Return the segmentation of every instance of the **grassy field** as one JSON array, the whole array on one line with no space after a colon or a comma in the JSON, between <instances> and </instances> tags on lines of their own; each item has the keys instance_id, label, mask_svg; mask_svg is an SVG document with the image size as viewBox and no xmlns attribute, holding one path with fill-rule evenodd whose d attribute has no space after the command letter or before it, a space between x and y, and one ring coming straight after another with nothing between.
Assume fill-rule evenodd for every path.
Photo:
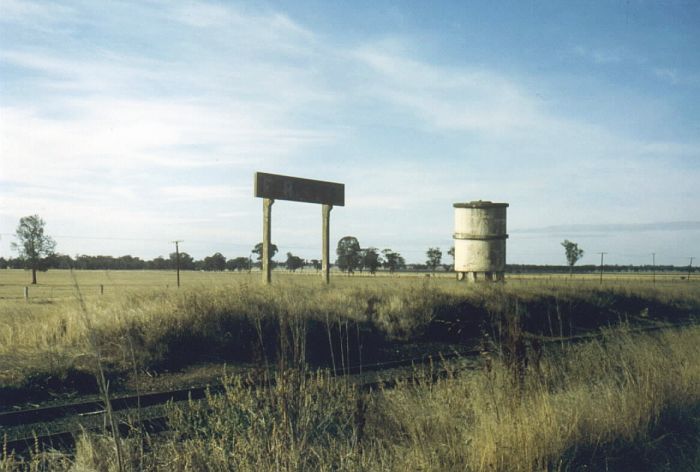
<instances>
[{"instance_id":1,"label":"grassy field","mask_svg":"<svg viewBox=\"0 0 700 472\"><path fill-rule=\"evenodd\" d=\"M30 287L30 300L11 295L27 281L24 271L0 271L0 303L0 404L65 392L83 393L96 390L95 378L102 369L114 391L133 373L178 371L201 362L220 362L257 368L267 364L288 367L278 372L278 389L252 392L233 377L227 395L171 413L176 436L149 445L152 454L141 453L134 438L122 444L129 468L157 470L503 470L607 470L675 470L698 465L700 330L695 327L653 335L631 335L627 329L636 326L662 326L696 320L700 310L700 282L658 277L656 286L639 276L600 283L592 277L511 277L506 284L464 284L446 274L432 278L421 275L333 277L331 287L322 286L319 275L275 273L273 286L261 286L259 273L182 273L183 288L174 288L174 272L87 271L51 271L39 275L40 287ZM388 352L419 349L426 343L481 345L485 353L483 371L452 377L435 385L408 385L368 397L322 375L309 379L303 374L313 366L331 367L382 360ZM84 438L75 459L36 457L34 469L70 467L101 470L115 467L114 442L101 437ZM542 347L542 342L581 333L608 331L604 340L568 347ZM2 466L23 468L6 454ZM654 469L640 467L639 456L653 463Z\"/></svg>"},{"instance_id":2,"label":"grassy field","mask_svg":"<svg viewBox=\"0 0 700 472\"><path fill-rule=\"evenodd\" d=\"M182 273L182 289L167 285L175 276L170 272L90 271L51 271L41 275L39 287L30 287L30 299L8 298L0 300L0 387L20 387L27 382L39 382L46 377L60 378L76 370L88 371L96 346L114 375L127 370L134 357L143 369L174 368L210 358L232 362L256 362L267 356L273 357L280 329L279 320L301 320L309 334L308 358L318 361L335 355L335 344L345 337L364 349L364 360L371 360L374 352L387 343L426 340L460 343L480 336L505 314L516 311L525 331L548 337L570 335L580 331L630 321L642 324L683 320L697 314L700 306L700 282L671 282L652 284L639 280L601 285L567 277L514 279L505 284L464 284L449 277L399 276L389 277L335 276L330 287L322 286L319 276L278 273L272 286L261 286L258 273ZM25 271L0 271L0 296L19 288ZM100 284L104 284L104 295L100 295Z\"/></svg>"},{"instance_id":3,"label":"grassy field","mask_svg":"<svg viewBox=\"0 0 700 472\"><path fill-rule=\"evenodd\" d=\"M0 300L17 300L24 299L24 288L29 287L30 300L48 300L73 297L76 281L81 288L84 296L91 296L101 294L120 293L126 290L142 288L164 289L177 288L176 272L172 271L163 271L89 270L83 271L51 270L38 274L38 284L32 287L30 270L0 270ZM687 280L687 273L657 273L653 285L651 273L604 273L603 283L607 285L638 285L646 283L654 287L681 286L686 283L692 286L700 285L700 276ZM251 272L209 272L181 271L181 287L196 288L237 284L245 280L255 284L261 278L258 269ZM541 283L558 284L572 283L591 285L600 284L600 274L577 274L572 277L564 274L507 274L507 281L514 284ZM332 272L333 282L341 286L354 285L359 278L372 280L389 278L393 281L402 280L413 280L417 278L426 277L426 273L403 273L389 274L381 271L374 276L359 273L349 277L339 272ZM292 274L280 269L273 272L275 280L297 279L301 277L320 280L320 274L312 270L305 270ZM454 273L439 272L430 276L446 283L454 282Z\"/></svg>"}]
</instances>

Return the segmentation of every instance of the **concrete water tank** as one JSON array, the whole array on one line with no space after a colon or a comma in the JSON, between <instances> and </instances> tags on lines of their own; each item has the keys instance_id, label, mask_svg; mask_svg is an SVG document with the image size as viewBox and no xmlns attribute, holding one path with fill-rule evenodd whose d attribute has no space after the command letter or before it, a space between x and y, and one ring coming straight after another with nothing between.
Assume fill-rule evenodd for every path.
<instances>
[{"instance_id":1,"label":"concrete water tank","mask_svg":"<svg viewBox=\"0 0 700 472\"><path fill-rule=\"evenodd\" d=\"M509 203L497 203L479 200L466 203L454 203L455 215L454 245L455 249L455 271L459 280L476 281L480 279L492 281L502 281L504 277L506 258L506 209Z\"/></svg>"}]
</instances>

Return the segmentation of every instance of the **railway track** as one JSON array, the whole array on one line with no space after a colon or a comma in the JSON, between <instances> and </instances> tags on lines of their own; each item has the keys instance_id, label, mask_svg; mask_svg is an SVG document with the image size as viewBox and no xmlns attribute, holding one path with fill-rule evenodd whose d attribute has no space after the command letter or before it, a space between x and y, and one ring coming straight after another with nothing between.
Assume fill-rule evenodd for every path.
<instances>
[{"instance_id":1,"label":"railway track","mask_svg":"<svg viewBox=\"0 0 700 472\"><path fill-rule=\"evenodd\" d=\"M104 401L92 400L61 405L0 412L0 429L5 430L5 434L0 435L0 443L5 451L20 456L25 455L29 452L48 448L67 449L74 447L76 437L81 430L100 429L80 427L19 437L8 438L6 429L19 427L30 428L34 425L42 425L42 429L47 429L44 425L70 418L83 419L102 416L106 413ZM122 417L118 424L119 432L124 436L135 428L151 433L163 432L167 427L167 420L162 414L140 420L139 424L127 419L125 413L164 405L169 402L179 402L202 399L208 394L217 394L225 391L222 383L212 385L136 395L110 398L111 407L114 413ZM388 372L394 369L423 365L437 361L478 357L482 351L475 349L463 349L463 350L419 357L337 369L331 372L333 376L357 376L362 374ZM355 380L357 387L367 391L391 387L401 381L408 381L410 377L395 377L388 380L383 380L376 377L371 380ZM601 338L602 332L547 340L545 344L574 343ZM630 329L629 333L647 332L673 328L687 327L696 323L687 323L679 325ZM436 369L433 376L440 377L447 373L447 369ZM270 384L261 381L251 384L254 387L262 387Z\"/></svg>"},{"instance_id":2,"label":"railway track","mask_svg":"<svg viewBox=\"0 0 700 472\"><path fill-rule=\"evenodd\" d=\"M23 426L25 430L33 425L43 425L69 418L87 418L105 415L105 402L98 400L12 411L0 412L0 429ZM223 393L225 386L220 383L211 385L144 394L110 398L112 411L117 414L164 405L169 402L179 402L202 399L208 394ZM58 449L73 448L78 429L63 430L9 439L0 435L0 443L4 449L17 455L24 455L30 451L50 447ZM355 376L372 372L376 373L401 368L426 364L439 360L449 360L461 357L473 357L480 353L475 350L463 350L458 352L440 353L436 356L428 356L340 368L330 373L336 377ZM142 420L140 425L124 421L118 423L120 434L125 435L136 427L152 433L163 431L167 427L164 415ZM358 388L368 390L392 386L397 380L375 380L368 381L356 381ZM250 385L256 388L269 385L269 382L258 381Z\"/></svg>"}]
</instances>

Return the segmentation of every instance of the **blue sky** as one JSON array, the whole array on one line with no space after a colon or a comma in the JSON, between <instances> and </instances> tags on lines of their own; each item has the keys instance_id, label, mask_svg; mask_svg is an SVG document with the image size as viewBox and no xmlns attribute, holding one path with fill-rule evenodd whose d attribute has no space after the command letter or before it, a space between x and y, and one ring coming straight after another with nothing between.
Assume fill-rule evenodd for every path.
<instances>
[{"instance_id":1,"label":"blue sky","mask_svg":"<svg viewBox=\"0 0 700 472\"><path fill-rule=\"evenodd\" d=\"M393 248L411 262L422 262L428 247L450 248L453 229L453 203L482 199L508 203L508 263L566 263L560 241L573 239L587 252L582 263L596 263L602 250L611 264L649 264L654 251L657 263L683 265L700 253L700 2L336 2L314 1L254 2L43 2L0 0L0 255L11 256L10 245L19 217L36 213L43 217L62 254L131 254L150 259L173 251L172 239L184 240L180 248L198 258L220 251L229 258L244 255L261 239L261 201L252 197L253 173L259 171L341 182L346 184L346 206L332 210L331 239L354 234L363 247ZM312 259L320 255L320 206L278 201L273 207L273 240L281 249Z\"/></svg>"}]
</instances>

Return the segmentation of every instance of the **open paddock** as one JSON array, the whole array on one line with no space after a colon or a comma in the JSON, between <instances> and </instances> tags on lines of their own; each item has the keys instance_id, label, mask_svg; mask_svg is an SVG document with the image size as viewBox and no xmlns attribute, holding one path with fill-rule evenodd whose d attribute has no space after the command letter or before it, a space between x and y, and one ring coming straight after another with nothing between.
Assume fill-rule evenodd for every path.
<instances>
[{"instance_id":1,"label":"open paddock","mask_svg":"<svg viewBox=\"0 0 700 472\"><path fill-rule=\"evenodd\" d=\"M160 270L51 270L38 274L38 284L31 285L31 271L12 269L0 270L0 301L25 300L25 288L30 301L43 302L57 299L74 298L79 290L82 296L111 295L142 289L155 290L177 289L176 271ZM669 272L653 274L645 272L605 273L601 282L599 274L588 273L571 276L567 274L506 274L506 283L526 287L532 285L569 286L579 284L592 287L596 285L613 286L628 286L638 288L668 288L696 290L700 285L700 276L688 278L685 272ZM341 287L360 285L388 284L410 285L416 281L428 279L443 287L455 287L468 286L468 281L457 282L454 273L448 272L429 273L425 272L378 272L374 275L359 272L349 275L336 271L331 271L331 285ZM251 271L235 272L180 271L181 288L223 287L242 283L255 284L260 283L261 273L257 268ZM293 273L277 268L273 273L273 283L287 284L293 281L306 285L321 284L321 273L312 269L307 269Z\"/></svg>"}]
</instances>

